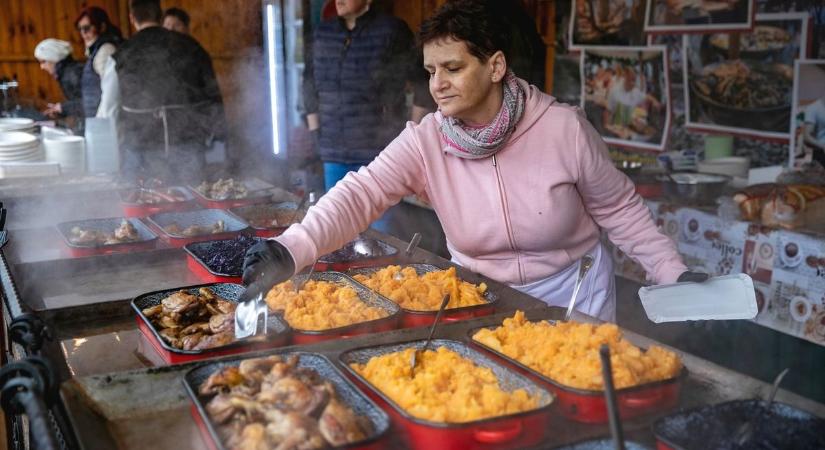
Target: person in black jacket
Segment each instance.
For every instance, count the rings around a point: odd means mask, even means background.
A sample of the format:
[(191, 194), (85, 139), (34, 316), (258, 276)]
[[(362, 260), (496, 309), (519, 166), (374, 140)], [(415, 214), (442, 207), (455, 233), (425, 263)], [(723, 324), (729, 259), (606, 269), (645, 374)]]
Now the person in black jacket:
[[(407, 119), (418, 121), (435, 106), (427, 89), (427, 77), (415, 48), (413, 35), (408, 26), (400, 19), (371, 9), (372, 0), (335, 0), (338, 17), (320, 23), (314, 33), (313, 41), (307, 45), (307, 55), (304, 76), (304, 102), (309, 130), (315, 134), (320, 158), (324, 162), (325, 184), (327, 191), (347, 173), (371, 162), (380, 152), (402, 129)], [(415, 89), (414, 107), (411, 115), (406, 111), (405, 86), (409, 81)]]
[(72, 48), (69, 42), (52, 38), (41, 41), (34, 50), (34, 56), (38, 60), (40, 68), (48, 73), (58, 81), (65, 99), (62, 103), (49, 103), (43, 114), (50, 118), (69, 116), (83, 117), (81, 82), (83, 64), (73, 59), (71, 54)]
[[(107, 65), (104, 76), (104, 97), (101, 103), (101, 109), (117, 105), (117, 125), (119, 142), (124, 154), (122, 169), (128, 177), (155, 177), (177, 183), (202, 181), (204, 176), (205, 152), (212, 139), (223, 132), (224, 122), (222, 98), (209, 55), (197, 41), (189, 36), (160, 27), (162, 11), (158, 0), (130, 0), (130, 20), (137, 32), (119, 48)], [(107, 89), (111, 85), (117, 89)]]

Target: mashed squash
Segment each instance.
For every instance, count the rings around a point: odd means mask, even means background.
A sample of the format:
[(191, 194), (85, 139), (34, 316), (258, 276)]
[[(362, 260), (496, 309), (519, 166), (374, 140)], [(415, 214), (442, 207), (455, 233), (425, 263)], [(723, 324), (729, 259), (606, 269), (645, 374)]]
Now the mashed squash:
[(483, 283), (477, 286), (461, 280), (457, 277), (455, 268), (451, 267), (445, 270), (429, 272), (419, 276), (413, 267), (402, 268), (396, 264), (384, 268), (368, 276), (360, 274), (354, 276), (355, 279), (375, 291), (395, 302), (405, 309), (419, 311), (434, 311), (438, 309), (444, 296), (449, 293), (451, 297), (447, 309), (477, 305), (486, 303), (483, 295), (488, 287)]
[(492, 330), (484, 329), (477, 332), (473, 339), (512, 358), (552, 379), (564, 385), (587, 390), (603, 390), (599, 349), (602, 344), (608, 344), (611, 351), (611, 362), (616, 388), (623, 388), (676, 377), (682, 369), (682, 363), (675, 353), (653, 345), (645, 352), (624, 339), (618, 327), (614, 324), (597, 325), (569, 322), (559, 322), (555, 326), (545, 321), (530, 322), (525, 319), (523, 312), (517, 311), (513, 317), (504, 320), (502, 326)]
[(410, 360), (414, 349), (410, 348), (403, 351), (371, 358), (366, 364), (351, 364), (353, 369), (414, 417), (435, 422), (460, 423), (527, 411), (538, 407), (538, 399), (531, 397), (523, 388), (508, 393), (501, 389), (492, 370), (476, 365), (471, 361), (444, 347), (439, 347), (436, 351), (428, 350), (419, 354), (414, 377), (410, 377)]
[(383, 309), (370, 306), (359, 299), (356, 291), (350, 287), (324, 281), (310, 280), (306, 282), (300, 291), (296, 293), (291, 280), (274, 286), (267, 294), (266, 301), (270, 311), (282, 312), (286, 320), (292, 328), (300, 330), (318, 331), (336, 328), (386, 317), (390, 314)]

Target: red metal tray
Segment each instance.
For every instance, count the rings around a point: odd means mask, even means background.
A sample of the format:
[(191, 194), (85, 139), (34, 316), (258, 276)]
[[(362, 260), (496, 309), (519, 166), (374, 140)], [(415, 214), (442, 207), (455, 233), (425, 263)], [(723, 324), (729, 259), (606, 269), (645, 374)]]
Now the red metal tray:
[(107, 218), (103, 219), (95, 219), (58, 223), (56, 227), (73, 257), (80, 257), (147, 250), (154, 248), (157, 242), (157, 235), (137, 218), (126, 218), (138, 232), (140, 240), (135, 242), (101, 245), (78, 245), (70, 242), (71, 229), (75, 227), (111, 233), (120, 225), (124, 218)]
[[(499, 297), (487, 290), (483, 296), (487, 303), (478, 305), (446, 309), (443, 313), (439, 322), (452, 322), (490, 315), (494, 312), (496, 303)], [(433, 322), (437, 311), (425, 311), (413, 310), (402, 308), (401, 327), (411, 327), (430, 326)], [(411, 267), (415, 269), (417, 274), (421, 275), (425, 273), (443, 270), (443, 269), (431, 264), (405, 264), (400, 267)], [(361, 274), (366, 275), (370, 275), (387, 266), (366, 268), (352, 269), (348, 272), (351, 275)]]
[[(257, 219), (278, 217), (279, 213), (285, 215), (290, 218), (295, 214), (298, 206), (296, 202), (277, 202), (279, 203), (258, 204), (239, 207), (229, 209), (229, 212), (247, 223), (255, 231), (255, 235), (261, 237), (274, 237), (281, 234), (294, 222), (284, 223), (278, 222), (278, 226), (257, 226), (252, 222)], [(297, 221), (300, 221), (301, 217), (296, 217)]]
[(358, 383), (382, 408), (388, 411), (395, 425), (412, 449), (433, 449), (436, 442), (439, 449), (463, 450), (488, 449), (517, 449), (538, 444), (544, 439), (545, 433), (549, 428), (553, 398), (552, 393), (534, 381), (507, 368), (461, 342), (452, 340), (434, 339), (431, 343), (431, 348), (445, 347), (456, 352), (480, 366), (490, 368), (496, 376), (503, 390), (525, 389), (529, 394), (540, 398), (540, 407), (530, 411), (457, 424), (430, 421), (417, 418), (409, 414), (350, 367), (354, 363), (364, 364), (372, 357), (400, 351), (412, 347), (422, 347), (425, 341), (421, 340), (370, 347), (363, 347), (347, 351), (340, 355), (339, 360)]
[(209, 198), (200, 193), (195, 186), (187, 186), (192, 193), (197, 203), (201, 204), (204, 208), (226, 209), (267, 202), (271, 199), (275, 186), (256, 178), (252, 178), (241, 182), (246, 186), (248, 191), (254, 191), (253, 195), (249, 197), (220, 200)]
[[(657, 440), (657, 450), (730, 449), (750, 448), (801, 449), (825, 449), (825, 420), (787, 404), (774, 402), (769, 410), (765, 403), (759, 400), (738, 400), (713, 405), (709, 405), (678, 412), (660, 419), (653, 424), (652, 430)], [(736, 432), (747, 420), (753, 420), (753, 425), (750, 445), (738, 445)]]
[[(339, 398), (357, 414), (368, 419), (372, 426), (373, 432), (367, 439), (338, 448), (365, 450), (376, 450), (389, 448), (389, 431), (391, 423), (389, 417), (372, 400), (362, 393), (323, 355), (304, 352), (274, 352), (259, 356), (281, 355), (285, 357), (295, 355), (299, 357), (298, 367), (313, 369), (325, 380), (331, 382), (334, 386)], [(191, 412), (207, 445), (214, 450), (226, 450), (217, 431), (205, 409), (208, 399), (198, 393), (200, 387), (211, 374), (226, 367), (238, 366), (244, 358), (239, 358), (209, 363), (190, 370), (184, 375), (183, 380), (186, 390), (192, 401)]]
[[(563, 385), (514, 359), (499, 352), (473, 339), (473, 335), (483, 328), (494, 329), (499, 326), (480, 327), (469, 330), (468, 336), (473, 345), (493, 354), (521, 372), (527, 374), (541, 382), (557, 396), (557, 404), (563, 416), (575, 421), (585, 423), (604, 423), (608, 421), (608, 415), (603, 391), (580, 389)], [(670, 409), (677, 405), (682, 383), (687, 374), (687, 370), (683, 368), (682, 372), (674, 378), (616, 390), (617, 399), (621, 418), (627, 419), (654, 412)]]
[(173, 202), (164, 202), (151, 204), (130, 202), (126, 200), (127, 196), (131, 193), (138, 189), (127, 189), (119, 191), (120, 202), (126, 217), (143, 217), (164, 212), (181, 211), (192, 209), (197, 206), (193, 195), (187, 188), (174, 186), (166, 189), (170, 190), (174, 190), (184, 196), (185, 200)]
[[(382, 266), (390, 264), (396, 259), (398, 253), (398, 249), (385, 242), (380, 240), (362, 236), (358, 236), (357, 238), (344, 245), (342, 248), (326, 255), (321, 256), (315, 265), (315, 269), (321, 271), (346, 271), (350, 269), (377, 266)], [(370, 257), (365, 257), (356, 253), (354, 249), (356, 242), (367, 239), (374, 240), (375, 242), (382, 251), (381, 255)]]
[[(147, 217), (147, 221), (157, 230), (159, 236), (172, 247), (179, 248), (194, 242), (221, 240), (233, 238), (239, 233), (248, 229), (248, 225), (236, 217), (229, 214), (225, 211), (218, 209), (203, 209), (188, 211), (162, 213)], [(176, 222), (183, 229), (193, 225), (210, 226), (220, 220), (225, 223), (225, 231), (220, 233), (189, 236), (168, 233), (164, 228)]]
[(214, 283), (157, 291), (141, 295), (132, 300), (131, 305), (137, 314), (138, 329), (167, 364), (174, 364), (202, 360), (219, 356), (248, 352), (254, 350), (284, 346), (289, 343), (289, 328), (277, 315), (273, 314), (268, 315), (267, 328), (268, 332), (265, 339), (258, 337), (233, 342), (225, 346), (202, 350), (184, 350), (173, 347), (163, 340), (151, 322), (143, 313), (143, 309), (159, 304), (166, 297), (180, 290), (185, 290), (193, 292), (202, 287), (209, 287), (220, 297), (229, 301), (236, 302), (245, 288), (241, 285), (226, 283)]
[[(239, 266), (239, 271), (231, 273), (219, 270), (210, 266), (204, 258), (208, 255), (215, 252), (214, 247), (239, 239), (235, 239), (198, 242), (190, 243), (184, 246), (184, 250), (187, 254), (187, 267), (204, 282), (216, 283), (220, 282), (233, 283), (241, 283), (242, 279), (242, 272)], [(251, 245), (261, 240), (255, 237), (248, 237)], [(239, 255), (243, 259), (245, 251)]]
[[(347, 338), (358, 335), (394, 330), (398, 328), (401, 309), (397, 304), (367, 288), (343, 273), (337, 272), (314, 272), (311, 276), (311, 280), (325, 281), (351, 287), (357, 292), (359, 299), (368, 304), (385, 310), (391, 313), (386, 317), (374, 320), (326, 330), (317, 331), (296, 329), (291, 325), (293, 344), (309, 344), (329, 340)], [(293, 282), (299, 282), (306, 278), (305, 274), (293, 276)]]

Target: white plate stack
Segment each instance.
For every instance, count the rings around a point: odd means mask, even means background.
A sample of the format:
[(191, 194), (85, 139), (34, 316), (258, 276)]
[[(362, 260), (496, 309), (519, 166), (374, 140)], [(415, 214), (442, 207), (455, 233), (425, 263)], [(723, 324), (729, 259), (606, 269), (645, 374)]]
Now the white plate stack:
[(43, 155), (39, 139), (35, 136), (30, 134), (16, 131), (0, 132), (0, 163), (33, 162), (42, 161)]
[(34, 133), (36, 128), (33, 120), (26, 118), (0, 118), (0, 132), (17, 131), (19, 132)]
[(61, 172), (65, 174), (79, 174), (85, 172), (85, 141), (84, 137), (71, 135), (61, 136), (54, 135), (43, 139), (43, 146), (45, 150), (45, 160), (48, 162), (55, 162), (60, 164)]

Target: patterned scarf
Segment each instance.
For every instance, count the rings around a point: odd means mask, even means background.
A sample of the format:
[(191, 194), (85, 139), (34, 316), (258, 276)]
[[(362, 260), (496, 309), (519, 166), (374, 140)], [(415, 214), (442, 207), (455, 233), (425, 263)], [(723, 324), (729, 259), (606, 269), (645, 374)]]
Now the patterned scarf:
[(441, 130), (442, 136), (446, 143), (448, 152), (458, 157), (468, 159), (481, 159), (489, 157), (496, 153), (509, 138), (524, 112), (526, 99), (526, 95), (513, 72), (509, 68), (504, 78), (502, 107), (496, 116), (489, 124), (478, 127), (473, 127), (465, 124), (459, 119), (448, 117), (444, 117), (441, 123)]

